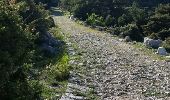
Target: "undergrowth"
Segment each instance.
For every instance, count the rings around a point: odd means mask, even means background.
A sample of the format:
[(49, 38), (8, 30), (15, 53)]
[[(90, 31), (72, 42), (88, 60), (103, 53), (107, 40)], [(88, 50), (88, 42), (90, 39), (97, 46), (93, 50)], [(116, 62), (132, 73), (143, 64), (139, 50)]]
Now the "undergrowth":
[[(35, 62), (34, 66), (32, 70), (34, 72), (32, 75), (35, 80), (39, 81), (39, 82), (41, 89), (41, 94), (40, 94), (43, 100), (44, 99), (48, 100), (55, 99), (59, 99), (65, 91), (67, 86), (67, 79), (68, 81), (70, 67), (68, 63), (69, 59), (69, 57), (67, 53), (67, 47), (64, 45), (58, 48), (60, 48), (60, 52), (57, 56), (53, 57), (46, 57), (42, 54), (39, 52), (36, 53), (37, 56), (34, 58)], [(59, 28), (57, 27), (55, 27), (50, 30), (50, 33), (53, 33), (53, 35), (56, 39), (61, 40), (62, 40), (63, 42), (64, 38), (60, 32)]]

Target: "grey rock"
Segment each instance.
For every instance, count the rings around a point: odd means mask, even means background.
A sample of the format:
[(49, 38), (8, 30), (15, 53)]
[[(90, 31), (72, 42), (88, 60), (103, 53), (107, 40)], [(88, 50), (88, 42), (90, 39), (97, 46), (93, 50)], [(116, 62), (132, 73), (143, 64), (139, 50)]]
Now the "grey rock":
[(100, 31), (105, 31), (106, 30), (105, 27), (97, 26), (95, 28)]
[(42, 43), (40, 44), (45, 43), (53, 47), (56, 46), (60, 46), (65, 42), (61, 41), (60, 41), (54, 38), (55, 37), (48, 32), (45, 33), (40, 36), (40, 43)]
[(165, 48), (163, 47), (159, 47), (157, 51), (157, 54), (166, 56), (168, 54)]
[(62, 46), (63, 44), (64, 46), (64, 42), (59, 40), (55, 39), (53, 35), (48, 32), (44, 32), (46, 33), (41, 34), (39, 41), (39, 46), (41, 50), (44, 54), (44, 55), (49, 56), (54, 56), (58, 54)]
[(130, 37), (128, 36), (127, 35), (124, 39), (125, 42), (131, 42), (132, 41)]
[(166, 56), (167, 59), (170, 59), (170, 56)]
[(119, 39), (120, 42), (124, 42), (124, 39)]
[(162, 42), (161, 40), (157, 40), (151, 39), (147, 37), (145, 37), (144, 40), (144, 44), (148, 47), (157, 48), (161, 46)]

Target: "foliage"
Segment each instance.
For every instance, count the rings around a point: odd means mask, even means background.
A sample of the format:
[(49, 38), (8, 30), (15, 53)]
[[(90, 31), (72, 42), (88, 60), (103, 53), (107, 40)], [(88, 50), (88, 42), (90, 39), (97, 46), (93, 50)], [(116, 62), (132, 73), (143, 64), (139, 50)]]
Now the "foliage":
[(29, 27), (29, 30), (34, 33), (38, 33), (36, 32), (42, 33), (48, 30), (49, 30), (50, 27), (52, 23), (49, 16), (49, 12), (46, 10), (44, 8), (42, 4), (35, 5), (35, 3), (34, 2), (29, 5), (26, 1), (25, 3), (27, 4), (22, 5), (19, 10), (19, 14), (23, 17), (24, 23), (25, 25), (26, 23)]
[(117, 31), (116, 29), (115, 32), (118, 32), (120, 37), (124, 37), (129, 36), (132, 40), (140, 42), (144, 41), (143, 40), (143, 34), (142, 33), (136, 24), (129, 24), (123, 27), (119, 27)]
[(163, 46), (169, 53), (170, 51), (170, 37), (166, 38), (166, 39), (163, 44)]
[(132, 6), (129, 10), (128, 8), (128, 12), (132, 18), (134, 22), (138, 23), (136, 24), (141, 24), (143, 20), (144, 21), (145, 21), (146, 15), (145, 11), (144, 10), (139, 8), (139, 5), (135, 2), (133, 2)]
[(93, 14), (89, 15), (87, 21), (86, 19), (87, 24), (94, 26), (104, 26), (105, 25), (104, 18), (95, 14), (96, 13), (91, 13)]
[(147, 24), (147, 25), (144, 26), (144, 33), (149, 36), (153, 33), (155, 34), (153, 38), (159, 38), (163, 40), (166, 40), (164, 39), (170, 36), (169, 26), (170, 28), (170, 22), (169, 24), (170, 20), (170, 11), (169, 13), (170, 9), (170, 4), (165, 4), (167, 5), (159, 5), (157, 9), (156, 7), (155, 14), (152, 16), (151, 16)]
[(121, 2), (110, 0), (105, 1), (101, 0), (76, 0), (76, 3), (75, 0), (71, 1), (73, 0), (61, 0), (62, 3), (61, 3), (60, 7), (67, 10), (72, 11), (75, 16), (83, 20), (86, 20), (88, 18), (87, 14), (92, 15), (90, 14), (94, 13), (100, 16), (101, 16), (105, 19), (109, 14), (113, 17), (117, 17), (122, 14), (122, 5), (120, 6), (117, 5), (122, 4), (124, 5), (124, 2), (123, 1)]
[[(38, 60), (33, 58), (40, 58), (35, 56), (41, 56), (38, 50), (36, 43), (36, 41), (43, 32), (47, 31), (51, 27), (53, 23), (49, 16), (49, 12), (44, 9), (43, 5), (39, 4), (35, 4), (32, 0), (17, 0), (17, 2), (13, 3), (9, 3), (9, 2), (5, 0), (1, 0), (0, 3), (0, 46), (0, 56), (1, 54), (0, 61), (0, 71), (1, 75), (0, 76), (1, 81), (0, 82), (0, 99), (5, 100), (29, 100), (40, 99), (41, 97), (42, 87), (37, 78), (38, 77), (35, 77), (33, 73), (32, 68), (37, 67)], [(45, 63), (48, 64), (50, 63)], [(46, 64), (41, 64), (44, 65)]]
[(115, 24), (114, 21), (115, 21), (114, 17), (110, 16), (112, 15), (107, 15), (107, 17), (105, 19), (105, 25), (107, 26), (111, 26)]
[(0, 51), (1, 56), (0, 59), (0, 74), (1, 72), (0, 79), (1, 79), (0, 84), (0, 98), (3, 99), (12, 99), (14, 98), (19, 100), (22, 99), (32, 99), (35, 95), (38, 99), (37, 92), (35, 92), (39, 90), (34, 91), (28, 83), (26, 74), (25, 74), (27, 70), (24, 70), (29, 66), (25, 66), (25, 65), (31, 58), (32, 57), (28, 54), (32, 51), (33, 45), (33, 41), (35, 40), (35, 36), (29, 31), (27, 26), (25, 26), (21, 16), (20, 15), (16, 6), (11, 6), (5, 1), (0, 1), (0, 46), (1, 44)]
[(64, 9), (68, 10), (69, 12), (73, 13), (80, 4), (80, 1), (82, 0), (70, 0), (72, 1), (68, 0), (60, 0), (60, 6)]
[(127, 24), (132, 22), (132, 20), (131, 16), (124, 14), (118, 18), (118, 25), (121, 26), (127, 25)]
[(123, 26), (131, 23), (135, 23), (139, 25), (144, 24), (145, 20), (146, 22), (146, 17), (147, 13), (144, 11), (146, 10), (140, 9), (139, 5), (135, 2), (134, 2), (131, 7), (130, 7), (126, 9), (125, 10), (124, 14), (118, 18), (118, 24), (119, 26)]
[[(52, 59), (44, 58), (46, 57), (41, 58), (42, 62), (41, 61), (41, 66), (38, 68), (34, 68), (34, 70), (39, 70), (37, 71), (42, 72), (38, 75), (36, 76), (40, 77), (37, 79), (41, 79), (40, 82), (43, 83), (41, 95), (44, 99), (54, 98), (54, 97), (58, 99), (59, 98), (54, 96), (56, 96), (56, 91), (58, 96), (59, 94), (59, 97), (64, 93), (66, 88), (67, 82), (69, 75), (70, 67), (68, 65), (69, 58), (68, 55), (65, 50), (63, 50), (58, 57)], [(46, 66), (42, 69), (42, 65)], [(51, 87), (56, 87), (54, 88), (49, 88)]]

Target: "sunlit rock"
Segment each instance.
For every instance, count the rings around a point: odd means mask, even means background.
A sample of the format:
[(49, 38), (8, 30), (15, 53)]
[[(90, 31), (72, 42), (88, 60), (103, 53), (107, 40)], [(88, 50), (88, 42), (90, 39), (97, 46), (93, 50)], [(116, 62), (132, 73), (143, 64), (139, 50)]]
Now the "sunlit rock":
[(162, 55), (167, 55), (168, 54), (165, 48), (163, 47), (159, 47), (157, 51), (157, 54)]
[(144, 44), (149, 47), (156, 48), (160, 47), (162, 43), (162, 41), (161, 40), (157, 40), (151, 39), (147, 37), (145, 37), (144, 40)]

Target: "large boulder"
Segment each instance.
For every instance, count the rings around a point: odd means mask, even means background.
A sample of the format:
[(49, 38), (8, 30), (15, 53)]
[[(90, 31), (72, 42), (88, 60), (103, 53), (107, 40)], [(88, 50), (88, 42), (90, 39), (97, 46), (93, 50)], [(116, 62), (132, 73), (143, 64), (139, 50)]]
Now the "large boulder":
[(165, 48), (163, 47), (159, 47), (157, 51), (157, 54), (165, 56), (168, 54)]
[(160, 47), (162, 43), (162, 41), (161, 40), (157, 40), (151, 39), (147, 37), (145, 37), (144, 40), (144, 44), (149, 47), (156, 48)]

